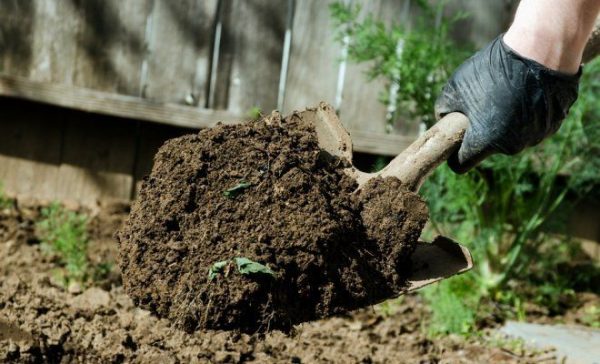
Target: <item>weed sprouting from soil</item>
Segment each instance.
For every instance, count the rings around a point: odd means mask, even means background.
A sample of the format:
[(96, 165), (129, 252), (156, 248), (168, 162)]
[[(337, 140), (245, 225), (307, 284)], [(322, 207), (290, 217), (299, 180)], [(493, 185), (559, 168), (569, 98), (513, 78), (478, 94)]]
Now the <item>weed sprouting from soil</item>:
[(259, 119), (262, 115), (262, 109), (258, 106), (253, 106), (247, 111), (246, 115), (250, 118), (254, 120)]
[(5, 195), (3, 185), (4, 184), (0, 183), (0, 209), (9, 209), (13, 207), (14, 203), (14, 201)]
[(61, 264), (64, 268), (65, 285), (74, 282), (82, 283), (88, 278), (89, 268), (89, 263), (87, 255), (87, 248), (89, 240), (87, 232), (88, 217), (83, 214), (67, 210), (58, 203), (52, 203), (50, 206), (43, 208), (41, 212), (42, 218), (36, 225), (39, 237), (44, 247), (49, 251), (58, 255)]

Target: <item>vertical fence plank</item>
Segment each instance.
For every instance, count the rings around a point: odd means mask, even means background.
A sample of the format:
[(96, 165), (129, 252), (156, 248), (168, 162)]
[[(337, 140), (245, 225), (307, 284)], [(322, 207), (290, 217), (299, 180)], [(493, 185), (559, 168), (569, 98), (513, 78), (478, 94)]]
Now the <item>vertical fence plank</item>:
[[(388, 86), (384, 79), (369, 81), (365, 73), (372, 66), (372, 62), (360, 64), (349, 61), (347, 66), (346, 77), (340, 109), (340, 118), (348, 129), (373, 132), (386, 133), (386, 106), (378, 100), (381, 94)], [(372, 0), (361, 5), (361, 19), (369, 13), (388, 26), (401, 21), (405, 0)]]
[(149, 0), (132, 1), (110, 0), (70, 0), (79, 21), (79, 30), (76, 38), (77, 48), (73, 81), (74, 85), (92, 89), (129, 95), (139, 95), (139, 84), (141, 65), (145, 55), (144, 31), (147, 15), (150, 10)]
[(308, 106), (315, 105), (320, 101), (334, 103), (338, 73), (338, 58), (340, 54), (340, 47), (334, 40), (334, 34), (327, 5), (333, 1), (297, 0), (295, 8), (292, 35), (292, 44), (283, 110), (287, 113), (297, 109), (303, 109)]
[(77, 51), (77, 34), (79, 27), (79, 18), (70, 2), (53, 0), (34, 0), (35, 8), (31, 15), (34, 20), (32, 51), (32, 61), (29, 78), (34, 81), (73, 84), (74, 67)]
[(215, 107), (227, 109), (241, 115), (246, 114), (252, 107), (257, 107), (265, 112), (269, 112), (277, 107), (278, 84), (280, 75), (288, 1), (256, 0), (231, 0), (224, 3), (222, 20), (223, 24), (222, 43), (215, 95)]
[(0, 1), (0, 73), (4, 73), (13, 75), (26, 76), (29, 74), (29, 70), (32, 60), (32, 39), (33, 21), (34, 5), (33, 0), (23, 0), (21, 1)]
[(154, 100), (184, 104), (205, 106), (207, 96), (206, 92), (209, 73), (209, 62), (211, 50), (212, 33), (211, 29), (216, 15), (217, 0), (183, 0), (179, 1), (161, 0), (155, 0), (152, 17), (149, 61), (147, 83), (144, 88), (144, 97)]
[(61, 127), (63, 122), (61, 113), (51, 106), (36, 104), (31, 102), (2, 98), (0, 102), (0, 107), (2, 114), (0, 121), (0, 181), (8, 194), (14, 195), (35, 196), (41, 198), (50, 199), (54, 198), (59, 162), (62, 136)]
[(108, 198), (113, 198), (126, 200), (130, 198), (133, 180), (136, 123), (132, 121), (112, 118), (106, 116), (74, 112), (70, 114), (64, 137), (64, 141), (59, 172), (59, 182), (56, 187), (56, 197), (60, 199), (77, 200), (87, 204), (94, 203), (97, 199)]

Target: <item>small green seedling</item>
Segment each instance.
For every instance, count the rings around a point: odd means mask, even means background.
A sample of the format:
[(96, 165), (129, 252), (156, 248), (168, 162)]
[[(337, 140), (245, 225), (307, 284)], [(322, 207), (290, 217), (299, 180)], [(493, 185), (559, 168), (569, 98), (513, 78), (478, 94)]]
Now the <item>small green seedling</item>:
[(56, 254), (60, 257), (61, 265), (65, 268), (64, 277), (67, 282), (76, 282), (83, 283), (86, 279), (90, 270), (90, 263), (87, 256), (87, 249), (89, 238), (87, 231), (88, 217), (83, 214), (67, 210), (56, 202), (42, 209), (41, 214), (41, 218), (36, 225), (38, 235), (44, 248), (48, 251)]
[(0, 184), (0, 209), (9, 209), (13, 207), (13, 201), (4, 194), (3, 184), (1, 182)]
[(262, 111), (260, 107), (258, 106), (253, 106), (248, 110), (247, 115), (249, 117), (252, 119), (258, 119), (261, 117)]
[(235, 186), (224, 191), (223, 194), (226, 197), (232, 199), (236, 197), (241, 194), (244, 190), (250, 187), (251, 187), (251, 183), (245, 181), (241, 181), (240, 183)]
[(209, 281), (214, 281), (212, 280), (216, 279), (218, 273), (223, 273), (224, 269), (229, 262), (230, 261), (224, 260), (226, 261), (220, 261), (213, 264), (209, 271), (208, 275)]
[(237, 266), (239, 272), (244, 275), (259, 274), (266, 274), (275, 277), (275, 273), (269, 268), (261, 263), (255, 262), (247, 258), (243, 257), (237, 257), (234, 259)]

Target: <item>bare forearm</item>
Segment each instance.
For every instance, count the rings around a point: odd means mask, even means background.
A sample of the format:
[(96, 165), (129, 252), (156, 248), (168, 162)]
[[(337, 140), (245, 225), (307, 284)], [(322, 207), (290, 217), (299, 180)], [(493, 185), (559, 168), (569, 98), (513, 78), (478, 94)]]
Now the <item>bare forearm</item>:
[(505, 43), (523, 56), (534, 60), (549, 68), (572, 74), (577, 72), (580, 65), (583, 51), (593, 28), (595, 20), (600, 12), (600, 0), (522, 0), (516, 13), (514, 22), (503, 38)]

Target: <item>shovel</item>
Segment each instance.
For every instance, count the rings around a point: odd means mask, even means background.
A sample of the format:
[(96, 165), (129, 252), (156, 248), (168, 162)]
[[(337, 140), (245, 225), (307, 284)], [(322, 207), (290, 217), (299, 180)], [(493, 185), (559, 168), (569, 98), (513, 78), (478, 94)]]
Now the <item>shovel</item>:
[[(427, 177), (438, 166), (449, 158), (451, 154), (458, 149), (469, 123), (468, 118), (460, 113), (450, 113), (440, 120), (423, 134), (406, 149), (392, 160), (385, 168), (376, 173), (365, 173), (352, 166), (344, 171), (356, 180), (360, 188), (373, 178), (380, 177), (397, 177), (410, 191), (417, 192)], [(401, 294), (417, 290), (430, 284), (470, 270), (473, 265), (471, 254), (467, 248), (445, 237), (439, 236), (432, 243), (418, 242), (411, 258), (411, 272), (405, 289)], [(303, 111), (303, 119), (313, 123), (316, 131), (320, 148), (333, 156), (344, 158), (352, 164), (352, 140), (338, 118), (333, 108), (324, 102), (316, 108)], [(588, 63), (600, 54), (600, 16), (596, 21), (596, 25), (584, 51), (582, 62)]]
[[(349, 161), (351, 166), (345, 169), (345, 173), (356, 180), (360, 189), (370, 180), (377, 177), (397, 177), (410, 191), (417, 192), (428, 175), (439, 165), (443, 162), (459, 147), (468, 124), (468, 119), (460, 113), (450, 113), (422, 135), (405, 150), (391, 161), (385, 168), (376, 173), (365, 173), (352, 166), (352, 142), (349, 134), (345, 129), (338, 118), (332, 106), (322, 102), (318, 107), (301, 112), (302, 119), (314, 125), (317, 135), (320, 148), (332, 156), (343, 158)], [(406, 288), (401, 294), (417, 290), (430, 284), (470, 270), (473, 266), (471, 254), (467, 248), (445, 237), (439, 236), (432, 243), (418, 242), (411, 258), (411, 266)]]

